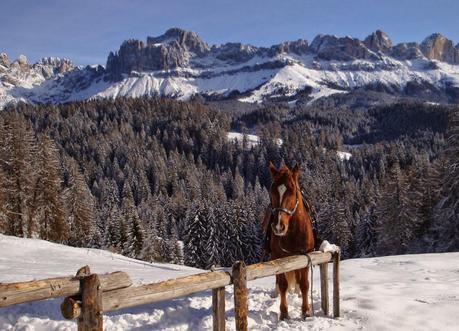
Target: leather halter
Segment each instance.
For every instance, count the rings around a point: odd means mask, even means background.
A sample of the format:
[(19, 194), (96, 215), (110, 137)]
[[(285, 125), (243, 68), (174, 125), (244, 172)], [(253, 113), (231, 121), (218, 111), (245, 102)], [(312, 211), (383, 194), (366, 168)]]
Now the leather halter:
[[(299, 203), (298, 194), (298, 189), (295, 184), (296, 203), (295, 206), (293, 210), (290, 210), (286, 208), (282, 208), (280, 207), (276, 208), (272, 208), (271, 211), (273, 213), (277, 211), (278, 212), (284, 212), (289, 215), (290, 219), (296, 211), (298, 207)], [(289, 254), (293, 254), (295, 252), (292, 252), (282, 247), (281, 243), (281, 239), (279, 242), (279, 248), (285, 253)], [(303, 254), (301, 252), (297, 254)]]
[(279, 212), (284, 212), (290, 216), (292, 216), (296, 211), (299, 204), (299, 200), (297, 195), (296, 202), (295, 206), (293, 210), (290, 210), (286, 208), (282, 208), (280, 207), (276, 208), (272, 208), (271, 211), (272, 213)]
[[(271, 209), (271, 213), (274, 214), (276, 212), (283, 212), (290, 216), (290, 217), (295, 213), (297, 209), (299, 204), (298, 193), (298, 189), (295, 184), (295, 187), (296, 203), (294, 209), (291, 210), (286, 208), (281, 207), (273, 208)], [(271, 204), (272, 206), (272, 201)]]

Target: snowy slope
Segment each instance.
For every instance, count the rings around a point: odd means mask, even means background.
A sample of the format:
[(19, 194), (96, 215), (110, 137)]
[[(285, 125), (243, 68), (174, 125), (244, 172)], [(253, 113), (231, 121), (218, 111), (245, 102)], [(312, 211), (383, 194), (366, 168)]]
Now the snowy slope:
[[(291, 321), (277, 322), (279, 299), (273, 296), (274, 278), (270, 277), (249, 283), (249, 330), (355, 330), (359, 329), (374, 330), (453, 330), (459, 323), (457, 309), (459, 302), (459, 253), (440, 254), (410, 255), (350, 260), (342, 261), (342, 299), (341, 304), (343, 317), (336, 320), (322, 315), (319, 309), (319, 290), (318, 268), (314, 269), (314, 309), (317, 315), (304, 321), (300, 320), (300, 299), (294, 294), (289, 295)], [(128, 272), (135, 283), (145, 283), (200, 272), (196, 269), (164, 264), (149, 264), (99, 250), (72, 248), (39, 240), (17, 238), (0, 235), (0, 282), (35, 279), (72, 274), (82, 265), (89, 264), (94, 272), (121, 270)], [(211, 296), (209, 291), (192, 296), (157, 304), (147, 305), (111, 313), (104, 317), (106, 330), (208, 330), (212, 329), (211, 308)], [(61, 299), (12, 306), (0, 310), (0, 330), (77, 330), (74, 322), (62, 320), (58, 309)], [(227, 287), (226, 304), (227, 328), (234, 331), (234, 318), (231, 287)]]

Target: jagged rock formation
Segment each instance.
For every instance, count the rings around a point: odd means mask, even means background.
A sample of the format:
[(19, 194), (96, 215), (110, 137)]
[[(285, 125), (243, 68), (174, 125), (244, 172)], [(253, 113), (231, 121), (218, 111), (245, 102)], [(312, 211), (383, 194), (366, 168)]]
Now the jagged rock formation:
[(421, 43), (420, 48), (422, 52), (427, 58), (441, 61), (449, 63), (459, 63), (459, 52), (454, 46), (452, 41), (446, 38), (442, 35), (438, 33), (435, 33), (428, 37)]
[(377, 30), (366, 38), (364, 41), (364, 45), (369, 49), (377, 53), (377, 52), (388, 53), (392, 47), (392, 43), (390, 39), (386, 33), (380, 30)]
[(248, 61), (256, 54), (258, 50), (256, 47), (239, 43), (228, 43), (218, 47), (214, 46), (212, 49), (212, 53), (214, 54), (216, 58), (222, 61), (227, 61), (233, 63), (239, 63)]
[(146, 41), (131, 39), (122, 43), (118, 51), (109, 54), (105, 68), (98, 66), (76, 67), (68, 60), (45, 58), (30, 66), (23, 55), (11, 62), (5, 53), (0, 54), (0, 107), (9, 102), (25, 101), (30, 102), (60, 102), (92, 98), (153, 96), (160, 95), (183, 99), (199, 96), (209, 99), (235, 98), (245, 102), (259, 102), (264, 100), (289, 101), (301, 98), (311, 101), (333, 94), (362, 90), (402, 97), (407, 96), (433, 102), (459, 102), (459, 43), (454, 47), (452, 41), (437, 33), (428, 37), (420, 44), (412, 42), (393, 45), (387, 34), (379, 29), (362, 40), (356, 38), (327, 35), (317, 35), (310, 44), (304, 39), (285, 42), (269, 47), (259, 47), (235, 42), (210, 46), (195, 33), (173, 27), (158, 37), (147, 37)]
[(209, 46), (194, 32), (190, 32), (175, 28), (167, 30), (164, 35), (157, 37), (147, 37), (147, 43), (137, 40), (129, 40), (124, 42), (117, 53), (110, 52), (107, 62), (107, 71), (112, 79), (116, 80), (121, 78), (122, 74), (127, 74), (133, 71), (138, 71), (166, 70), (186, 66), (191, 55), (202, 56), (210, 51)]
[(349, 61), (355, 59), (377, 59), (378, 57), (371, 51), (357, 38), (346, 37), (340, 38), (330, 35), (319, 35), (311, 42), (310, 48), (320, 59), (327, 60)]
[(147, 45), (154, 46), (159, 44), (164, 45), (162, 44), (176, 45), (185, 50), (193, 53), (199, 56), (205, 55), (210, 49), (208, 45), (194, 32), (187, 31), (177, 28), (170, 28), (164, 35), (157, 37), (147, 37)]
[(9, 61), (8, 57), (6, 53), (0, 53), (0, 65), (5, 66), (3, 67), (8, 67), (9, 65)]
[(398, 44), (392, 48), (391, 53), (391, 55), (395, 58), (402, 60), (410, 60), (420, 58), (422, 58), (423, 55), (420, 49), (419, 43), (411, 42), (409, 43), (402, 43)]
[(270, 56), (275, 56), (284, 53), (291, 53), (299, 55), (304, 55), (308, 53), (309, 49), (307, 40), (301, 39), (296, 40), (298, 41), (294, 41), (284, 42), (280, 44), (274, 45), (269, 49), (268, 54)]
[(57, 74), (63, 74), (75, 68), (75, 65), (68, 59), (64, 59), (53, 57), (45, 57), (40, 60), (36, 65), (37, 67), (41, 67), (43, 75), (47, 78), (51, 77)]

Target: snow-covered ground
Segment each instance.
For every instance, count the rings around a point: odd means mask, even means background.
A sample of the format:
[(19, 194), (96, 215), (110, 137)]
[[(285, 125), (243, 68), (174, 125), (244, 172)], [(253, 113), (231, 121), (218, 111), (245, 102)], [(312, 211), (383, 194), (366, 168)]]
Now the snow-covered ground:
[(341, 151), (337, 151), (337, 155), (340, 160), (344, 160), (349, 161), (352, 156), (352, 154), (348, 152)]
[[(323, 316), (320, 310), (318, 268), (314, 269), (314, 304), (315, 316), (304, 321), (300, 319), (300, 299), (294, 294), (289, 295), (291, 321), (277, 322), (279, 300), (274, 295), (274, 277), (257, 280), (249, 283), (249, 330), (256, 330), (433, 330), (455, 330), (459, 324), (459, 253), (438, 254), (411, 255), (349, 260), (343, 261), (341, 265), (341, 301), (342, 317), (338, 319)], [(32, 239), (22, 239), (0, 235), (0, 282), (21, 281), (74, 274), (79, 267), (88, 264), (95, 273), (122, 270), (128, 272), (135, 284), (152, 282), (199, 272), (200, 270), (181, 266), (145, 263), (100, 250), (73, 248)], [(195, 295), (157, 304), (145, 305), (106, 314), (104, 320), (105, 330), (210, 330), (212, 326), (210, 292), (203, 292)], [(0, 330), (76, 330), (76, 323), (61, 319), (59, 307), (61, 299), (49, 300), (18, 305), (0, 309)], [(234, 330), (233, 296), (231, 287), (227, 287), (226, 298), (227, 329)]]
[[(260, 137), (256, 135), (250, 134), (245, 134), (246, 139), (248, 148), (254, 147), (260, 143)], [(227, 139), (230, 141), (237, 142), (242, 144), (244, 138), (244, 134), (243, 133), (233, 132), (228, 132), (227, 135)], [(281, 138), (277, 138), (275, 143), (279, 146), (283, 145), (283, 141)]]

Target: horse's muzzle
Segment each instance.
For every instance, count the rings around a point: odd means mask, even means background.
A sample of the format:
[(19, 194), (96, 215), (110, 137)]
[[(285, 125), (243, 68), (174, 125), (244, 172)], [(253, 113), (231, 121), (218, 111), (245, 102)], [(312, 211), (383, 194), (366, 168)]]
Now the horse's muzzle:
[(274, 234), (275, 235), (281, 237), (286, 236), (288, 229), (285, 225), (280, 222), (280, 227), (277, 225), (272, 224), (271, 227), (272, 227), (272, 231)]

